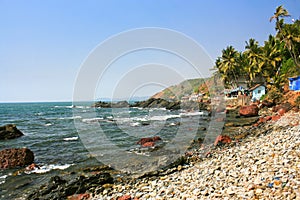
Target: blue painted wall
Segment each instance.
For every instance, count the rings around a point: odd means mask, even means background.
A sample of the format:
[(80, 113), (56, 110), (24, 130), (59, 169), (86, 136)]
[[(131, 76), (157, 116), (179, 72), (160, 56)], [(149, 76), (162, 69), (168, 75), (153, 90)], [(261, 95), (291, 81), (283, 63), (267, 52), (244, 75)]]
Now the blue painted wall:
[(252, 100), (260, 100), (263, 95), (267, 93), (266, 92), (265, 86), (260, 86), (256, 88), (252, 91)]
[(296, 91), (300, 90), (300, 76), (297, 77), (289, 78), (289, 88), (290, 90), (294, 90)]

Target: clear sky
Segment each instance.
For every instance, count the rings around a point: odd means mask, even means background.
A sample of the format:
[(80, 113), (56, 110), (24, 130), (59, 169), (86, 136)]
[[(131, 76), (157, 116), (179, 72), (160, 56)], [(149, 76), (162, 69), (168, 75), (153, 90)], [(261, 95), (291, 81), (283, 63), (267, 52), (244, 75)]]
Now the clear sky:
[[(214, 59), (220, 56), (221, 50), (227, 46), (232, 45), (239, 50), (243, 50), (245, 41), (251, 38), (255, 38), (262, 44), (269, 34), (274, 34), (274, 23), (268, 22), (278, 5), (283, 5), (289, 11), (293, 18), (300, 18), (300, 0), (273, 1), (261, 0), (235, 0), (223, 1), (211, 0), (207, 1), (201, 0), (192, 0), (188, 1), (178, 0), (163, 1), (157, 0), (90, 0), (86, 1), (62, 0), (29, 1), (0, 0), (0, 67), (1, 71), (0, 86), (0, 102), (45, 101), (68, 101), (72, 100), (74, 84), (81, 65), (93, 49), (100, 43), (111, 36), (130, 29), (146, 27), (158, 27), (172, 29), (183, 33), (197, 41), (206, 51)], [(104, 97), (110, 94), (103, 91), (100, 96)], [(103, 84), (110, 84), (108, 79)]]

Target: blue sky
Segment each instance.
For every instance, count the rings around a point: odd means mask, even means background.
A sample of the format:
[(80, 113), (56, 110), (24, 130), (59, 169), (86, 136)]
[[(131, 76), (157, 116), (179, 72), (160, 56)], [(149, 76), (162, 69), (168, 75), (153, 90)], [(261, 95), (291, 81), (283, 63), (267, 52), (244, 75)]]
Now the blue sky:
[[(81, 65), (93, 49), (107, 38), (124, 31), (136, 28), (149, 27), (158, 27), (172, 29), (183, 33), (197, 41), (214, 60), (220, 55), (222, 49), (231, 44), (239, 50), (243, 50), (245, 41), (251, 38), (255, 38), (262, 44), (269, 34), (274, 34), (274, 23), (268, 22), (278, 5), (283, 5), (289, 11), (293, 18), (300, 18), (300, 0), (278, 1), (245, 0), (225, 1), (198, 1), (194, 0), (189, 1), (175, 0), (166, 1), (152, 0), (133, 0), (121, 1), (117, 0), (77, 1), (58, 0), (48, 1), (26, 1), (0, 0), (0, 67), (1, 71), (0, 86), (0, 102), (47, 101), (68, 101), (72, 100), (74, 84)], [(105, 90), (98, 95), (106, 96), (110, 93)], [(108, 79), (104, 84), (109, 85), (110, 83)], [(149, 95), (155, 90), (148, 90)]]

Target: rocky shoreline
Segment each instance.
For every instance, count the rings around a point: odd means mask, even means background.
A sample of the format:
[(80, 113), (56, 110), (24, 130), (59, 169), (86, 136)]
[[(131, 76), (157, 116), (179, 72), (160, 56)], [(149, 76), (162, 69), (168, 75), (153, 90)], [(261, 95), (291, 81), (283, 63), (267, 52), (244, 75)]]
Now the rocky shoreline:
[(112, 185), (104, 189), (101, 194), (94, 195), (91, 199), (163, 199), (213, 199), (217, 198), (228, 199), (268, 199), (272, 198), (277, 199), (294, 199), (300, 196), (300, 156), (299, 146), (300, 144), (300, 125), (299, 127), (300, 116), (299, 112), (290, 111), (276, 121), (269, 121), (247, 130), (248, 134), (240, 133), (244, 136), (234, 140), (230, 144), (220, 147), (213, 147), (210, 152), (206, 152), (206, 156), (204, 158), (201, 149), (189, 153), (189, 157), (190, 161), (197, 160), (188, 164), (175, 166), (173, 173), (164, 175), (150, 176), (132, 180), (125, 184), (116, 182)]
[[(280, 160), (285, 151), (282, 147), (289, 147), (294, 141), (289, 141), (290, 135), (298, 134), (299, 130), (299, 126), (294, 126), (299, 124), (300, 118), (300, 113), (292, 110), (288, 112), (290, 108), (284, 112), (278, 111), (282, 108), (270, 108), (266, 107), (259, 110), (259, 116), (247, 117), (240, 117), (239, 109), (232, 109), (227, 111), (227, 116), (224, 129), (222, 135), (226, 136), (230, 139), (218, 142), (207, 147), (204, 147), (199, 140), (194, 142), (191, 149), (187, 151), (185, 156), (170, 165), (156, 171), (145, 174), (138, 178), (133, 178), (129, 175), (118, 172), (106, 166), (89, 170), (85, 170), (85, 174), (78, 171), (62, 177), (53, 177), (48, 184), (41, 186), (38, 190), (31, 192), (27, 199), (67, 199), (135, 199), (192, 199), (225, 198), (233, 199), (261, 197), (263, 195), (278, 195), (278, 181), (284, 185), (280, 190), (280, 195), (285, 195), (284, 197), (293, 197), (297, 192), (294, 185), (289, 186), (285, 172), (281, 171), (281, 168), (288, 170), (285, 165), (281, 165)], [(270, 160), (265, 161), (269, 155), (269, 159), (274, 158), (276, 153), (277, 159), (275, 167)], [(291, 160), (286, 160), (286, 163), (294, 163), (293, 156)], [(285, 140), (280, 140), (279, 137), (289, 137)], [(272, 145), (273, 139), (279, 147)], [(264, 163), (269, 163), (269, 165), (262, 168)], [(295, 173), (295, 180), (300, 177)], [(257, 177), (260, 177), (261, 182), (259, 182)], [(282, 174), (278, 177), (279, 172)], [(280, 179), (284, 176), (283, 180)]]
[[(194, 141), (184, 156), (168, 166), (153, 172), (148, 173), (136, 178), (113, 169), (107, 166), (92, 166), (85, 169), (74, 169), (52, 177), (49, 181), (38, 188), (28, 190), (24, 193), (27, 199), (145, 199), (189, 199), (226, 198), (231, 199), (267, 198), (271, 195), (286, 198), (298, 196), (298, 183), (299, 173), (290, 172), (290, 168), (298, 170), (298, 162), (297, 135), (299, 131), (300, 115), (298, 109), (288, 104), (284, 104), (273, 107), (261, 104), (259, 105), (251, 105), (250, 109), (244, 107), (245, 117), (240, 113), (242, 109), (227, 109), (224, 130), (214, 143), (207, 146), (202, 145), (202, 137)], [(144, 138), (136, 142), (141, 145), (153, 146), (161, 138)], [(144, 103), (146, 107), (151, 107), (149, 101)], [(207, 128), (201, 127), (204, 133)], [(255, 113), (249, 115), (248, 111)], [(272, 160), (277, 159), (275, 164)]]

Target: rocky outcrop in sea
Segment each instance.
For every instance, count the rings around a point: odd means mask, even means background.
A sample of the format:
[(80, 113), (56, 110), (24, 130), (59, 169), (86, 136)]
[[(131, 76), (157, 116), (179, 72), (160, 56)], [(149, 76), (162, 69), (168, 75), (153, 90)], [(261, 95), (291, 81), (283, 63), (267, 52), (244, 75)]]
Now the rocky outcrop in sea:
[(16, 125), (12, 124), (8, 124), (8, 125), (1, 126), (0, 129), (0, 140), (4, 140), (17, 138), (23, 136), (24, 134), (18, 129), (17, 129)]
[(0, 169), (5, 169), (9, 168), (22, 167), (32, 164), (34, 160), (34, 156), (33, 152), (29, 149), (25, 148), (13, 148), (11, 149), (5, 149), (0, 151)]
[(93, 104), (92, 107), (107, 108), (123, 108), (130, 107), (151, 108), (165, 108), (169, 110), (177, 110), (181, 109), (188, 110), (207, 110), (209, 106), (209, 103), (199, 102), (190, 101), (184, 102), (172, 100), (169, 101), (164, 99), (156, 98), (150, 98), (150, 99), (143, 101), (141, 101), (130, 104), (126, 101), (112, 102), (104, 102), (100, 101)]

